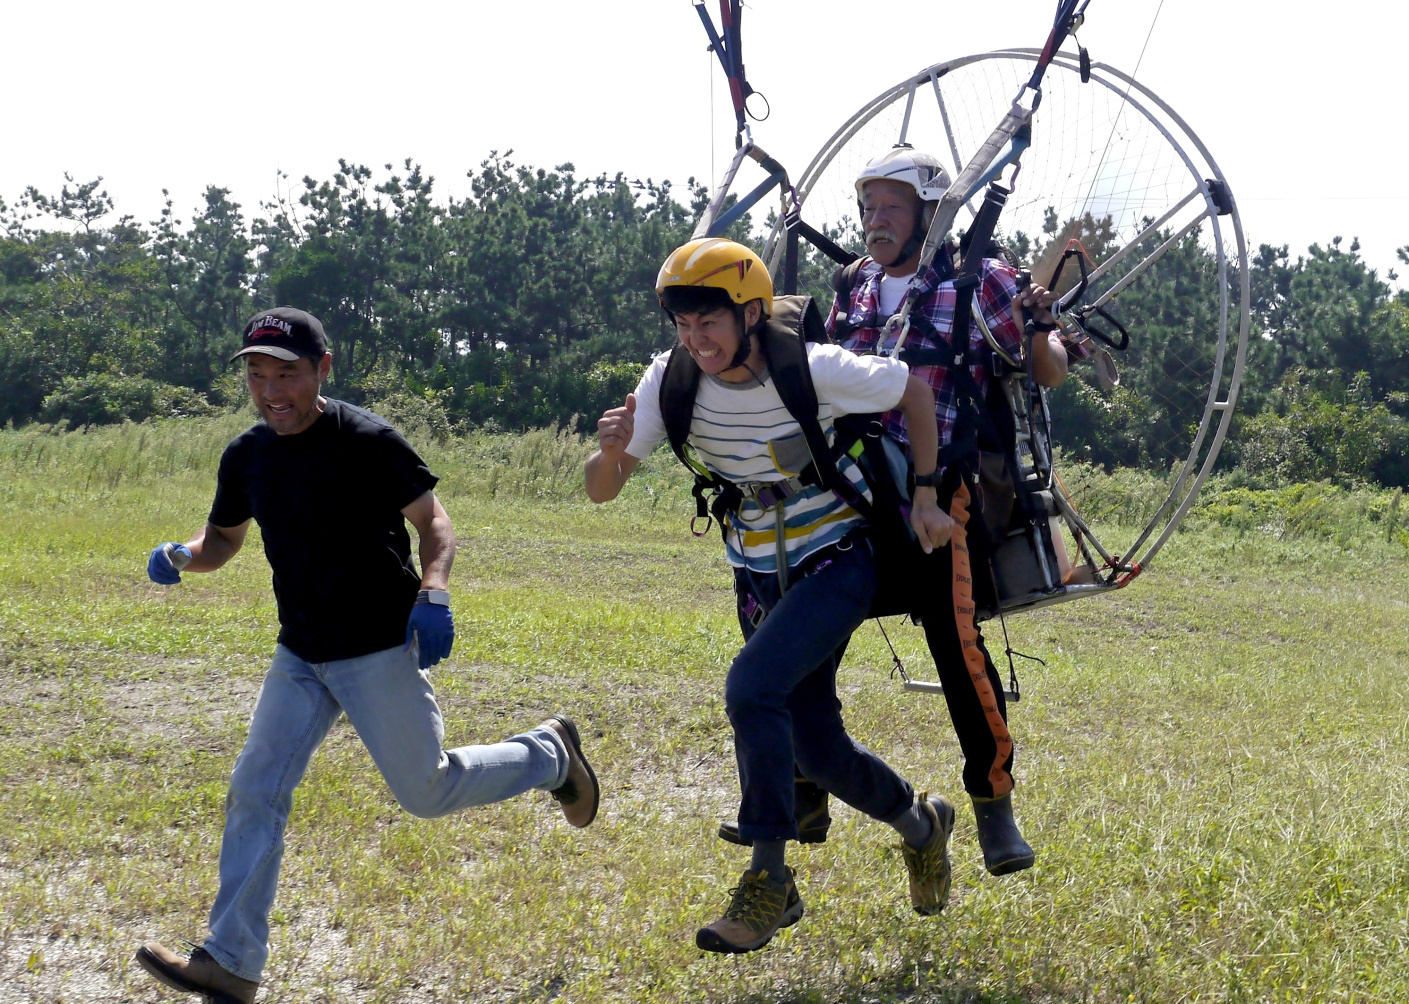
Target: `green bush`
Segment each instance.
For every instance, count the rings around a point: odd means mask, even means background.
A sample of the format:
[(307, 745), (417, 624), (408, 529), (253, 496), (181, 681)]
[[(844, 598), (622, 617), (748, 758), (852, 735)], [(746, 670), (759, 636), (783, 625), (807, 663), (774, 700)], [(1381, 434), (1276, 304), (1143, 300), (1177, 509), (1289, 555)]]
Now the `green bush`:
[(1348, 488), (1373, 481), (1391, 487), (1409, 487), (1409, 423), (1371, 396), (1368, 374), (1360, 373), (1346, 385), (1335, 379), (1299, 370), (1289, 372), (1273, 398), (1273, 406), (1241, 423), (1235, 446), (1237, 459), (1250, 476), (1282, 484), (1328, 481)]
[(58, 388), (44, 399), (40, 419), (51, 423), (66, 422), (72, 425), (108, 425), (126, 421), (140, 422), (159, 417), (192, 417), (213, 415), (219, 412), (200, 393), (190, 388), (167, 384), (144, 377), (109, 373), (93, 373), (80, 377), (65, 377)]
[(607, 409), (620, 406), (628, 393), (632, 392), (640, 381), (645, 366), (634, 362), (600, 360), (585, 371), (570, 371), (570, 376), (556, 389), (561, 409), (559, 413), (576, 416), (576, 428), (582, 433), (595, 433), (597, 419)]
[(426, 390), (419, 393), (404, 387), (368, 402), (368, 409), (389, 421), (409, 438), (443, 443), (455, 433), (455, 424), (447, 409), (448, 393)]

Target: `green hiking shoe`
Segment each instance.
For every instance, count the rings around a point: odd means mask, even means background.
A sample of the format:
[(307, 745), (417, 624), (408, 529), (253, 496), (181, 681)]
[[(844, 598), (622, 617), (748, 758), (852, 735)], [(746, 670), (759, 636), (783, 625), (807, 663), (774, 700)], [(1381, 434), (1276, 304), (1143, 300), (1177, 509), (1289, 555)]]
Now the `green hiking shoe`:
[[(812, 844), (825, 843), (831, 822), (828, 810), (828, 793), (818, 785), (799, 775), (795, 780), (794, 796), (795, 800), (794, 807), (798, 842)], [(751, 846), (753, 842), (741, 837), (736, 819), (721, 822), (717, 834), (723, 840), (743, 846)]]
[(725, 954), (741, 954), (764, 947), (780, 929), (793, 925), (803, 916), (804, 908), (797, 890), (792, 869), (786, 867), (786, 884), (770, 882), (767, 871), (743, 873), (739, 885), (730, 890), (731, 900), (722, 917), (696, 932), (696, 945), (701, 950)]
[(903, 842), (901, 846), (908, 873), (910, 901), (916, 912), (925, 916), (937, 915), (948, 903), (952, 877), (947, 845), (955, 823), (955, 808), (941, 796), (928, 797), (923, 791), (918, 798), (924, 812), (930, 815), (933, 827), (932, 834), (923, 847), (916, 849)]

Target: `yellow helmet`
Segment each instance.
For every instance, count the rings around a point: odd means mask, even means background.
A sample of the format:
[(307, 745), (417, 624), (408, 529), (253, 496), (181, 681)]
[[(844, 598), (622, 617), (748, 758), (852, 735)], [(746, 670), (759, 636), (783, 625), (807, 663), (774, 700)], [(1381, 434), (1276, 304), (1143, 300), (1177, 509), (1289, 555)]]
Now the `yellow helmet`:
[(745, 245), (722, 238), (703, 238), (688, 242), (670, 254), (660, 270), (656, 285), (657, 296), (662, 298), (671, 287), (708, 287), (723, 290), (735, 306), (741, 306), (754, 299), (761, 299), (764, 317), (771, 316), (773, 296), (772, 280), (761, 258)]

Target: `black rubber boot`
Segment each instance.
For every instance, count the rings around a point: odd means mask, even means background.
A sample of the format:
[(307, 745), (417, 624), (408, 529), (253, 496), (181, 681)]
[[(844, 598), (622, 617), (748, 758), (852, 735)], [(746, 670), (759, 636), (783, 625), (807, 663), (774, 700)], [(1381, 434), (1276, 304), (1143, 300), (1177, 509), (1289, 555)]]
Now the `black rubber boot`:
[[(828, 794), (824, 789), (799, 775), (795, 777), (795, 818), (797, 826), (799, 843), (825, 843), (831, 821), (828, 811)], [(752, 846), (752, 842), (741, 838), (736, 819), (720, 823), (718, 834), (721, 839), (744, 846)]]
[(1035, 859), (1034, 851), (1021, 835), (1014, 818), (1011, 794), (995, 799), (983, 799), (972, 797), (978, 835), (986, 869), (991, 875), (1000, 876), (1027, 869), (1033, 866)]

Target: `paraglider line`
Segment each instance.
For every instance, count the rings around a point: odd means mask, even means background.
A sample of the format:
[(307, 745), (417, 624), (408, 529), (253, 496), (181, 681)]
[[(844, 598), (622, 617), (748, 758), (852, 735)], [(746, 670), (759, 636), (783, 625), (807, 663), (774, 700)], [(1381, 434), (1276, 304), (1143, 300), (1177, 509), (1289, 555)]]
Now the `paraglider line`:
[(1142, 63), (1162, 9), (1164, 0), (1160, 0), (1133, 72), (1129, 76), (1120, 108), (1112, 122), (1111, 130), (1084, 200), (1080, 211), (1077, 215), (1078, 219), (1087, 212), (1095, 186), (1107, 157), (1122, 115), (1128, 103), (1129, 93)]

